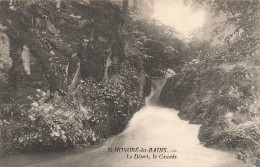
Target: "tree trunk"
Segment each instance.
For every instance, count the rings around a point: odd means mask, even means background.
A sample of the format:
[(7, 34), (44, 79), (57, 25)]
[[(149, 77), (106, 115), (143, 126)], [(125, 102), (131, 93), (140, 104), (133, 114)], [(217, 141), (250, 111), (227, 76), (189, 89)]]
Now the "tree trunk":
[(73, 91), (77, 86), (78, 82), (80, 78), (80, 61), (77, 65), (77, 69), (71, 83), (69, 86), (69, 91)]
[(123, 0), (122, 10), (123, 14), (123, 16), (126, 22), (127, 17), (129, 4), (129, 0)]
[(23, 80), (26, 73), (23, 66), (22, 53), (24, 44), (22, 39), (18, 37), (16, 38), (10, 38), (10, 56), (12, 60), (13, 61), (12, 66), (9, 72), (9, 84), (13, 86), (13, 87), (17, 87), (18, 85), (22, 83)]
[(106, 82), (108, 79), (108, 68), (111, 66), (112, 62), (111, 53), (111, 49), (109, 49), (108, 56), (106, 60), (105, 70), (104, 74), (104, 78), (103, 78)]

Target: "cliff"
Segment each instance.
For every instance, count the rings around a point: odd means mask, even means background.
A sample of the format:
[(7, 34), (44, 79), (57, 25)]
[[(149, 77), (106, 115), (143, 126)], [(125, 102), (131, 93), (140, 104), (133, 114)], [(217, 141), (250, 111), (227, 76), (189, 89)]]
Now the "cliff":
[(45, 1), (32, 3), (26, 2), (21, 2), (10, 8), (8, 2), (0, 1), (1, 28), (0, 83), (0, 105), (1, 109), (0, 120), (1, 131), (0, 136), (0, 152), (6, 154), (19, 150), (56, 150), (69, 148), (77, 146), (88, 146), (96, 144), (112, 135), (117, 134), (125, 128), (129, 119), (144, 105), (144, 89), (149, 91), (149, 85), (145, 87), (145, 74), (143, 65), (139, 58), (125, 48), (125, 42), (121, 32), (124, 21), (120, 7), (110, 2), (92, 1), (91, 3), (84, 1), (62, 1), (58, 10), (55, 2)]

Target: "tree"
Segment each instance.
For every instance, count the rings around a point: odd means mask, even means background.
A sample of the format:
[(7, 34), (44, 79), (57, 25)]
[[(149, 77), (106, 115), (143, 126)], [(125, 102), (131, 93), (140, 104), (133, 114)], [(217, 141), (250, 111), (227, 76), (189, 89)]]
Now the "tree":
[[(234, 32), (230, 35), (235, 35), (240, 32), (244, 34), (245, 34), (246, 37), (251, 36), (257, 31), (259, 30), (260, 12), (260, 1), (256, 0), (243, 0), (237, 1), (217, 0), (190, 0), (196, 5), (209, 5), (211, 8), (211, 12), (214, 13), (214, 16), (219, 16), (223, 12), (226, 16), (227, 20), (221, 24), (224, 24), (225, 26), (222, 26), (222, 30), (218, 25), (219, 31), (217, 32), (221, 32), (226, 26), (230, 25), (234, 26), (235, 27)], [(227, 36), (227, 38), (232, 38), (229, 36)]]
[[(254, 53), (259, 49), (259, 44), (260, 36), (259, 32), (260, 24), (260, 1), (256, 0), (242, 0), (238, 1), (224, 0), (186, 0), (197, 6), (205, 6), (205, 5), (210, 7), (210, 11), (212, 15), (212, 20), (216, 19), (213, 27), (215, 27), (213, 31), (210, 30), (212, 35), (211, 39), (224, 40), (226, 49), (222, 51), (219, 55), (225, 55), (224, 59), (228, 61), (237, 61), (249, 59), (255, 59), (258, 54)], [(224, 15), (226, 20), (222, 21), (218, 21), (219, 17), (223, 18)]]
[(123, 0), (122, 10), (124, 19), (125, 19), (126, 21), (128, 12), (129, 4), (129, 0)]

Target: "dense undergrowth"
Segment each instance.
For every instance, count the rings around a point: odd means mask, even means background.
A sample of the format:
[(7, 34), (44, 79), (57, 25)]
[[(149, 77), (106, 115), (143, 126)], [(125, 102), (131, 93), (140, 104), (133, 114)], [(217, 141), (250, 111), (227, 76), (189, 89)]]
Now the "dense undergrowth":
[[(244, 8), (248, 7), (247, 10), (242, 10), (247, 14), (239, 15), (239, 13), (225, 23), (222, 35), (219, 28), (216, 32), (224, 37), (222, 45), (215, 45), (210, 41), (203, 41), (196, 39), (192, 40), (186, 47), (184, 52), (186, 56), (187, 61), (180, 72), (175, 76), (169, 78), (162, 91), (161, 96), (161, 100), (164, 105), (178, 109), (180, 118), (187, 120), (191, 123), (200, 124), (199, 139), (205, 146), (218, 148), (228, 150), (238, 151), (237, 158), (246, 161), (249, 166), (260, 166), (260, 111), (259, 100), (260, 96), (259, 87), (260, 78), (259, 73), (259, 22), (259, 3), (255, 1), (249, 2), (220, 2), (214, 1), (215, 8), (219, 11), (226, 7), (225, 12), (230, 10), (234, 13), (240, 10), (241, 3), (244, 3)], [(226, 35), (225, 27), (231, 23), (236, 26), (235, 32), (228, 35)], [(237, 30), (241, 33), (235, 37)], [(246, 12), (255, 10), (252, 14)]]
[(1, 154), (8, 154), (17, 150), (24, 151), (61, 150), (77, 146), (87, 146), (95, 144), (112, 135), (117, 134), (123, 130), (132, 116), (144, 103), (145, 76), (143, 66), (138, 57), (124, 51), (124, 42), (121, 37), (119, 30), (123, 22), (121, 11), (117, 5), (107, 2), (94, 2), (90, 4), (85, 2), (63, 1), (60, 10), (57, 10), (53, 1), (47, 1), (31, 4), (24, 2), (16, 6), (15, 10), (11, 10), (6, 1), (1, 1), (1, 16), (6, 16), (1, 21), (2, 44), (6, 52), (1, 52), (1, 103), (0, 124), (1, 128), (0, 139), (0, 146)]
[(256, 63), (250, 61), (236, 62), (226, 62), (220, 63), (210, 58), (203, 60), (202, 61), (200, 56), (199, 58), (186, 65), (184, 69), (176, 76), (170, 78), (167, 82), (162, 92), (161, 97), (162, 103), (170, 107), (173, 107), (180, 110), (179, 115), (181, 118), (191, 121), (189, 123), (202, 124), (199, 134), (199, 140), (208, 146), (230, 150), (242, 151), (241, 155), (239, 154), (239, 158), (246, 160), (250, 163), (259, 165), (260, 128), (259, 111), (259, 66), (253, 65)]
[(39, 98), (33, 102), (30, 109), (26, 110), (17, 105), (9, 109), (12, 115), (3, 117), (5, 121), (1, 121), (1, 137), (3, 143), (1, 143), (2, 148), (10, 151), (7, 144), (20, 150), (56, 150), (68, 148), (79, 145), (84, 146), (88, 146), (112, 135), (122, 131), (127, 124), (132, 115), (143, 105), (143, 98), (142, 87), (144, 83), (143, 73), (137, 76), (138, 72), (130, 65), (128, 61), (124, 61), (119, 69), (120, 73), (113, 75), (109, 80), (105, 81), (97, 82), (91, 79), (86, 81), (81, 80), (81, 82), (73, 92), (69, 92), (66, 97), (62, 97), (56, 94), (50, 103), (44, 103), (46, 93), (38, 89), (36, 96)]
[(175, 68), (177, 63), (181, 62), (182, 42), (172, 35), (170, 30), (148, 19), (140, 18), (133, 12), (124, 20), (120, 7), (116, 4), (104, 1), (62, 1), (58, 11), (54, 1), (41, 1), (31, 4), (23, 1), (12, 10), (6, 1), (1, 1), (1, 19), (1, 41), (2, 50), (0, 57), (0, 106), (0, 146), (1, 154), (8, 154), (19, 151), (53, 151), (62, 150), (79, 146), (86, 147), (99, 143), (110, 136), (122, 132), (135, 112), (143, 106), (145, 96), (149, 95), (151, 88), (151, 76), (161, 76), (169, 68)]
[(136, 54), (140, 56), (143, 61), (146, 74), (150, 76), (164, 76), (165, 72), (169, 69), (171, 69), (177, 72), (179, 71), (184, 63), (183, 56), (183, 50), (184, 46), (183, 42), (174, 35), (176, 32), (170, 27), (168, 27), (153, 19), (145, 17), (139, 17), (132, 13), (133, 17), (125, 27), (126, 31), (132, 33), (127, 33), (125, 36), (131, 44), (131, 46), (137, 48), (137, 52)]

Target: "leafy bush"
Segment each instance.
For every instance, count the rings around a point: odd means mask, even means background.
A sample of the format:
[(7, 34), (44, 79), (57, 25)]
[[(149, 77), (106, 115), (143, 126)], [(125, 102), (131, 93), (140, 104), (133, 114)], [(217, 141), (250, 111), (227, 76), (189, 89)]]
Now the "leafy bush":
[(82, 123), (88, 118), (87, 115), (88, 111), (81, 106), (77, 106), (74, 101), (70, 101), (71, 96), (65, 101), (56, 94), (52, 103), (42, 103), (43, 99), (38, 100), (40, 101), (35, 101), (30, 105), (32, 106), (30, 110), (26, 110), (21, 108), (17, 108), (20, 106), (14, 106), (10, 109), (16, 112), (17, 114), (11, 116), (1, 121), (1, 141), (5, 143), (11, 143), (12, 147), (16, 148), (20, 150), (32, 150), (39, 149), (56, 150), (74, 146), (78, 144), (87, 144), (95, 142), (96, 140), (95, 134), (88, 125)]
[(118, 68), (119, 72), (110, 76), (108, 80), (104, 80), (99, 83), (92, 78), (88, 78), (88, 80), (82, 80), (75, 90), (71, 91), (64, 97), (59, 96), (57, 92), (49, 103), (44, 103), (48, 95), (44, 92), (38, 89), (36, 97), (27, 97), (31, 99), (30, 107), (22, 107), (23, 105), (14, 103), (7, 108), (11, 114), (7, 115), (2, 112), (0, 124), (1, 134), (0, 138), (1, 144), (1, 148), (6, 151), (13, 149), (25, 150), (56, 150), (74, 147), (79, 145), (86, 146), (94, 144), (105, 138), (120, 132), (125, 128), (133, 114), (142, 106), (144, 101), (143, 90), (145, 80), (144, 75), (131, 65), (131, 62), (125, 60)]
[[(6, 71), (7, 79), (5, 87), (1, 87), (0, 104), (0, 150), (6, 153), (16, 150), (51, 150), (64, 149), (81, 145), (92, 145), (112, 135), (117, 134), (123, 130), (132, 116), (144, 103), (144, 91), (145, 77), (142, 62), (138, 56), (128, 53), (124, 49), (124, 43), (119, 32), (119, 25), (122, 21), (120, 7), (112, 3), (102, 2), (95, 2), (91, 4), (72, 1), (62, 1), (60, 11), (56, 10), (55, 3), (49, 1), (31, 4), (23, 3), (17, 5), (15, 10), (10, 10), (7, 1), (0, 1), (1, 12), (5, 12), (5, 17), (0, 19), (1, 23), (7, 27), (5, 32), (9, 38), (10, 48), (10, 58), (13, 62), (12, 72)], [(22, 60), (16, 58), (20, 56), (17, 48), (21, 48), (26, 45), (29, 49), (31, 62), (31, 75), (21, 74), (23, 67)], [(104, 78), (105, 64), (110, 54), (113, 64), (107, 69), (108, 77)]]

